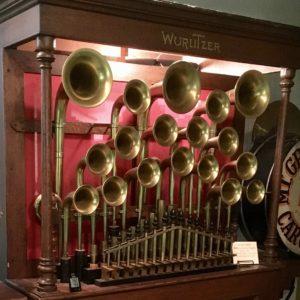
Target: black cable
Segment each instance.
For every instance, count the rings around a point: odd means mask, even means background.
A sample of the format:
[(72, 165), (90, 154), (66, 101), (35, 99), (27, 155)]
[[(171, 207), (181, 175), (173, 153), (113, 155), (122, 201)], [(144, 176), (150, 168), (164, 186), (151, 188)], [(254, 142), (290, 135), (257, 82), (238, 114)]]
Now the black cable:
[(285, 300), (289, 300), (293, 293), (295, 289), (295, 278), (294, 280), (291, 287), (289, 292), (285, 299)]

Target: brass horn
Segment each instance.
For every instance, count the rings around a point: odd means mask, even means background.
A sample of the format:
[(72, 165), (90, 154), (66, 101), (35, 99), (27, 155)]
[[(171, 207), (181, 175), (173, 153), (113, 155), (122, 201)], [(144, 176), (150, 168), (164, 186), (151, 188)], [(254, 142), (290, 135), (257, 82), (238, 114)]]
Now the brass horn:
[(136, 157), (138, 154), (140, 150), (141, 144), (140, 137), (138, 131), (132, 127), (128, 126), (124, 126), (118, 130), (114, 143), (115, 149), (121, 158), (125, 159), (130, 160)]
[(92, 173), (102, 176), (108, 175), (112, 169), (114, 164), (114, 155), (111, 148), (106, 144), (101, 143), (97, 143), (90, 147), (86, 155), (86, 162), (87, 166)]
[(185, 176), (189, 174), (193, 170), (194, 162), (194, 156), (191, 150), (185, 147), (179, 147), (172, 153), (171, 160), (171, 165), (172, 169), (174, 172), (174, 174), (181, 176)]
[(198, 116), (194, 116), (189, 122), (186, 131), (186, 135), (189, 142), (192, 147), (195, 147), (199, 148), (203, 146), (208, 140), (209, 136), (209, 126), (206, 121), (202, 118)]
[(201, 158), (199, 162), (196, 166), (197, 172), (200, 179), (205, 183), (210, 183), (214, 181), (217, 178), (219, 170), (219, 164), (215, 156), (211, 154), (206, 154), (201, 157)]
[(101, 189), (104, 200), (109, 206), (115, 207), (121, 205), (125, 202), (127, 195), (127, 183), (120, 177), (116, 176), (112, 176), (108, 178), (104, 181), (104, 182)]
[(246, 186), (245, 191), (246, 196), (248, 201), (252, 204), (255, 205), (259, 204), (264, 200), (265, 196), (265, 187), (262, 181), (258, 180), (259, 179), (254, 179)]
[(154, 187), (158, 183), (160, 179), (161, 173), (159, 162), (157, 159), (153, 158), (144, 158), (137, 167), (131, 169), (126, 172), (124, 176), (124, 181), (128, 182), (133, 179), (137, 178), (139, 182), (143, 187), (148, 188)]
[(154, 125), (142, 133), (141, 139), (145, 139), (146, 140), (150, 138), (155, 140), (159, 145), (164, 146), (170, 146), (174, 144), (177, 139), (178, 135), (178, 127), (176, 122), (174, 118), (171, 116), (167, 114), (163, 114), (156, 119)]
[(90, 185), (86, 184), (79, 186), (74, 193), (73, 199), (73, 203), (75, 210), (79, 213), (83, 215), (91, 215), (97, 208), (99, 204), (99, 195), (97, 189)]
[(145, 158), (139, 165), (137, 169), (137, 177), (141, 185), (147, 188), (151, 188), (157, 185), (159, 181), (161, 176), (161, 172), (159, 163), (157, 159), (151, 158)]
[(135, 79), (128, 82), (125, 88), (124, 95), (124, 103), (128, 110), (137, 115), (144, 113), (149, 107), (151, 103), (151, 93), (149, 88), (145, 82), (141, 80), (137, 79)]
[(238, 148), (239, 144), (239, 138), (237, 133), (235, 129), (231, 127), (226, 127), (222, 129), (217, 137), (210, 138), (204, 146), (202, 150), (204, 150), (212, 148), (218, 148), (219, 150), (223, 155), (230, 156), (234, 155)]
[(109, 95), (112, 85), (112, 72), (106, 59), (101, 54), (94, 50), (83, 48), (75, 51), (68, 57), (63, 66), (62, 75), (62, 83), (59, 88), (56, 96), (55, 119), (56, 156), (55, 187), (55, 193), (61, 196), (62, 168), (63, 158), (64, 125), (67, 105), (69, 99), (81, 106), (86, 107), (94, 107), (104, 102)]
[(233, 91), (229, 91), (229, 95), (231, 100), (235, 102), (236, 107), (240, 113), (246, 117), (254, 118), (257, 117), (263, 113), (267, 107), (270, 100), (270, 88), (267, 80), (262, 73), (256, 70), (249, 70), (240, 76)]
[(209, 95), (205, 103), (205, 106), (198, 109), (194, 112), (194, 116), (199, 116), (206, 113), (210, 119), (211, 120), (215, 123), (218, 124), (224, 122), (227, 118), (229, 114), (230, 108), (230, 100), (228, 96), (224, 91), (220, 90), (213, 90)]
[(168, 68), (164, 77), (163, 84), (163, 95), (166, 103), (169, 108), (173, 111), (177, 113), (182, 114), (186, 113), (190, 111), (195, 107), (199, 100), (199, 95), (201, 87), (199, 74), (196, 68), (190, 63), (182, 61), (177, 61)]
[(240, 199), (242, 192), (242, 187), (239, 181), (240, 180), (238, 180), (234, 178), (230, 178), (226, 180), (225, 180), (222, 185), (221, 188), (221, 197), (223, 202), (229, 206), (231, 206), (238, 202)]
[(243, 180), (248, 180), (252, 178), (255, 174), (257, 170), (257, 160), (254, 154), (250, 152), (245, 152), (241, 154), (240, 154), (237, 160), (232, 161), (228, 163), (223, 166), (220, 172), (221, 177), (223, 177), (226, 172), (231, 170), (234, 169), (238, 177)]

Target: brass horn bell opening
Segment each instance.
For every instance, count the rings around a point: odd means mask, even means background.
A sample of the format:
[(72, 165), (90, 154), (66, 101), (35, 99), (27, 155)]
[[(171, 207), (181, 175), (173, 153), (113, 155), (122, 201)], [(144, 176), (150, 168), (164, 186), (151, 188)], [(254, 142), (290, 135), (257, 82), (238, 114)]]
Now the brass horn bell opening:
[(206, 113), (208, 116), (213, 122), (218, 124), (224, 122), (227, 118), (229, 114), (230, 108), (230, 100), (228, 96), (224, 91), (220, 90), (213, 90), (209, 95), (206, 101)]
[(257, 170), (257, 164), (258, 166), (257, 160), (254, 154), (250, 152), (247, 152), (243, 153), (238, 157), (236, 167), (236, 172), (239, 178), (244, 180), (248, 180), (252, 178), (255, 174)]
[(197, 168), (197, 172), (201, 180), (205, 183), (210, 183), (214, 181), (217, 177), (219, 172), (219, 164), (217, 160), (214, 155), (210, 154), (205, 154), (201, 159), (198, 164)]
[(84, 48), (75, 51), (68, 57), (63, 67), (62, 74), (62, 80), (65, 91), (69, 97), (73, 101), (84, 107), (94, 107), (102, 103), (108, 96), (111, 90), (113, 79), (111, 68), (105, 57), (95, 50)]
[(246, 190), (246, 195), (247, 199), (251, 204), (255, 205), (259, 204), (264, 200), (265, 196), (265, 187), (261, 180), (254, 179), (247, 185)]
[(242, 75), (238, 80), (236, 84), (235, 91), (235, 104), (240, 113), (246, 117), (257, 117), (263, 113), (267, 107), (270, 100), (270, 88), (267, 80), (261, 72), (254, 70), (249, 70)]
[(151, 96), (150, 91), (147, 85), (144, 81), (137, 79), (135, 79), (128, 82), (125, 88), (124, 93), (123, 99), (124, 103), (128, 110), (134, 114), (140, 114), (145, 112), (149, 107), (151, 103)]
[(78, 187), (74, 193), (73, 202), (74, 207), (76, 211), (84, 215), (89, 215), (93, 213), (97, 208), (99, 204), (99, 195), (97, 189), (90, 185), (85, 185)]
[(167, 70), (163, 82), (163, 95), (166, 103), (169, 108), (173, 111), (177, 113), (182, 114), (186, 113), (192, 110), (196, 105), (198, 103), (200, 90), (201, 87), (199, 74), (195, 66), (190, 63), (182, 61), (177, 61), (170, 66)]
[(147, 188), (151, 188), (157, 185), (161, 177), (161, 173), (160, 166), (157, 160), (152, 158), (146, 158), (142, 160), (142, 161), (139, 165), (137, 171), (137, 176), (139, 181), (141, 185)]
[(111, 149), (108, 145), (99, 143), (92, 146), (88, 151), (86, 157), (86, 162), (87, 166), (92, 173), (103, 176), (108, 175), (112, 169), (114, 164), (114, 157), (113, 153)]
[(178, 147), (173, 153), (171, 157), (171, 166), (174, 173), (175, 174), (181, 176), (185, 176), (189, 174), (193, 170), (194, 164), (194, 156), (191, 150), (185, 147)]
[(156, 119), (154, 124), (153, 127), (153, 136), (157, 143), (161, 145), (162, 146), (170, 146), (174, 144), (177, 139), (178, 135), (178, 127), (176, 122), (174, 118), (171, 116), (167, 114), (163, 114)]
[(136, 157), (138, 154), (140, 150), (141, 144), (140, 137), (138, 132), (135, 128), (128, 126), (124, 126), (118, 130), (116, 137), (114, 142), (116, 151), (117, 151), (118, 155), (124, 159), (130, 160)]
[(189, 122), (187, 128), (186, 135), (189, 142), (191, 146), (199, 148), (203, 146), (207, 141), (209, 137), (209, 126), (207, 122), (202, 118), (198, 116), (194, 116)]
[(127, 183), (121, 178), (117, 176), (111, 176), (103, 183), (102, 188), (102, 194), (105, 202), (110, 206), (115, 207), (121, 205), (126, 201), (127, 193)]
[(226, 180), (225, 180), (221, 187), (221, 197), (223, 202), (230, 206), (233, 205), (239, 201), (242, 194), (242, 187), (239, 181), (240, 180), (238, 180), (234, 178), (230, 178)]
[(239, 139), (238, 134), (234, 128), (230, 127), (224, 127), (220, 132), (218, 136), (218, 147), (221, 153), (227, 156), (231, 156), (235, 154), (238, 148), (239, 144)]

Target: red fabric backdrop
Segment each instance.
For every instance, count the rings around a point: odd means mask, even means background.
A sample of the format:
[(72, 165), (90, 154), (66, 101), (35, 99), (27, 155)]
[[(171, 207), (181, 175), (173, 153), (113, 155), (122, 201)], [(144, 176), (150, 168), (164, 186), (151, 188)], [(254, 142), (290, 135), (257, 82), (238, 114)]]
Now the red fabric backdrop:
[[(27, 229), (28, 234), (27, 239), (27, 255), (28, 259), (34, 259), (40, 257), (40, 223), (35, 215), (33, 207), (34, 200), (40, 193), (40, 134), (25, 134), (25, 157), (26, 179), (26, 195)], [(75, 173), (77, 163), (85, 154), (88, 148), (95, 143), (106, 140), (109, 136), (95, 135), (65, 135), (63, 171), (63, 182), (62, 193), (63, 197), (76, 188)], [(122, 82), (114, 82), (113, 87), (108, 100), (98, 107), (88, 109), (82, 108), (70, 101), (68, 107), (67, 112), (66, 121), (77, 122), (102, 123), (110, 123), (110, 118), (112, 106), (117, 97), (122, 94), (126, 83)], [(24, 74), (24, 87), (25, 85), (24, 97), (25, 115), (26, 119), (40, 119), (40, 76), (35, 74)], [(174, 113), (166, 106), (163, 99), (159, 99), (152, 105), (150, 116), (150, 123), (152, 124), (158, 116), (164, 113), (170, 114), (175, 117), (179, 127), (186, 127), (188, 122), (192, 115), (194, 110), (189, 113), (182, 115)], [(168, 157), (169, 153), (168, 148), (162, 147), (154, 143), (150, 143), (149, 150), (149, 156), (157, 157), (161, 159)], [(120, 124), (133, 124), (134, 120), (133, 115), (123, 108), (120, 117)], [(119, 176), (131, 167), (131, 162), (124, 160), (118, 158), (117, 163)], [(56, 92), (60, 83), (60, 77), (56, 76), (52, 80), (53, 87), (52, 100), (53, 115), (54, 115), (55, 99)], [(76, 224), (71, 224), (71, 248), (74, 249), (76, 242)], [(85, 182), (98, 186), (97, 178), (85, 171)], [(203, 103), (210, 91), (205, 90), (201, 92), (199, 103), (195, 109), (199, 108)], [(164, 180), (163, 193), (163, 197), (168, 202), (168, 180)], [(89, 233), (88, 224), (85, 224), (83, 229), (84, 235), (83, 239), (87, 242)], [(229, 119), (222, 126), (229, 125), (233, 117), (233, 109)], [(219, 161), (223, 163), (229, 160), (218, 155)], [(175, 198), (178, 194), (178, 180), (176, 180), (175, 193)], [(97, 238), (100, 239), (101, 229), (98, 223)], [(164, 177), (167, 178), (169, 172), (165, 172)], [(149, 202), (153, 193), (150, 192)], [(204, 118), (209, 122), (205, 114)], [(187, 144), (183, 140), (182, 145)], [(54, 170), (54, 159), (53, 161), (53, 172)]]

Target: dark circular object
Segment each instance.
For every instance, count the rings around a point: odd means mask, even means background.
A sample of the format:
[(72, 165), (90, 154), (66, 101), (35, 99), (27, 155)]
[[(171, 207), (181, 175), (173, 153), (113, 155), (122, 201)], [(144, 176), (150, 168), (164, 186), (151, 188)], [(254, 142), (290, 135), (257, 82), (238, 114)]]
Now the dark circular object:
[[(276, 145), (276, 134), (272, 133), (262, 139), (258, 139), (250, 151), (255, 154), (258, 162), (258, 168), (254, 179), (259, 179), (265, 184), (266, 190), (265, 199), (260, 204), (256, 205), (251, 204), (246, 198), (245, 196), (242, 197), (240, 205), (240, 228), (246, 239), (257, 241), (259, 247), (263, 249), (267, 231), (268, 210), (269, 208), (268, 204), (271, 200), (271, 177), (275, 158), (274, 157), (274, 153)], [(287, 134), (286, 137), (283, 149), (283, 158), (287, 155), (290, 150), (300, 139), (300, 137), (294, 134)], [(245, 187), (251, 180), (242, 182)], [(280, 240), (279, 238), (281, 248), (286, 248)]]

